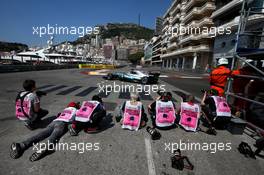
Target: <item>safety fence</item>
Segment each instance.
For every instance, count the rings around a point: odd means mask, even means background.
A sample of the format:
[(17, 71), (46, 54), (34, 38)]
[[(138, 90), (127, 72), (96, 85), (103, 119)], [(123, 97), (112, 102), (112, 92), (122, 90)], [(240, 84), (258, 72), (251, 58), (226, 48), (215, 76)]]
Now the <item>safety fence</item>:
[(6, 73), (17, 72), (34, 71), (48, 70), (63, 69), (67, 69), (78, 68), (78, 65), (74, 64), (62, 65), (57, 65), (54, 64), (50, 65), (0, 65), (0, 73)]
[[(248, 67), (247, 70), (250, 73), (245, 73), (241, 75), (234, 75), (228, 79), (228, 85), (225, 93), (230, 104), (234, 107), (236, 111), (242, 112), (242, 116), (239, 116), (244, 119), (248, 122), (248, 126), (256, 131), (260, 134), (264, 135), (264, 117), (263, 113), (264, 105), (264, 94), (263, 90), (264, 78), (264, 69), (262, 59), (263, 61), (264, 51), (263, 45), (264, 39), (264, 8), (251, 7), (249, 0), (244, 0), (242, 6), (236, 41), (234, 56), (233, 55), (231, 70), (240, 70), (238, 65), (245, 65), (241, 67)], [(252, 20), (249, 20), (254, 16), (258, 21), (258, 29), (252, 29)], [(233, 88), (235, 84), (237, 87)], [(235, 82), (234, 80), (240, 80)]]

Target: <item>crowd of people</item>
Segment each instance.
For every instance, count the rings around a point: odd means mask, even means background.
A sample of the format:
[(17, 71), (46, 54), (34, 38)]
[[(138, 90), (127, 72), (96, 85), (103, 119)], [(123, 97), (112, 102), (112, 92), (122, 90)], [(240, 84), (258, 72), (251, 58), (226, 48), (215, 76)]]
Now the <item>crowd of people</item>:
[[(227, 78), (231, 75), (239, 74), (242, 72), (247, 72), (248, 68), (243, 68), (240, 70), (231, 72), (227, 67), (228, 60), (221, 58), (218, 62), (218, 67), (211, 72), (210, 80), (211, 88), (203, 91), (204, 95), (201, 103), (196, 103), (194, 95), (189, 95), (187, 99), (181, 102), (178, 108), (172, 100), (172, 93), (158, 91), (158, 96), (152, 103), (148, 105), (146, 111), (143, 104), (140, 100), (140, 97), (135, 93), (130, 94), (131, 99), (126, 101), (118, 107), (118, 111), (116, 115), (116, 121), (120, 123), (123, 129), (136, 131), (148, 125), (152, 125), (152, 129), (168, 130), (179, 126), (189, 132), (203, 131), (208, 134), (217, 135), (216, 128), (225, 129), (232, 118), (231, 109), (224, 95)], [(70, 102), (47, 127), (38, 133), (21, 142), (16, 142), (12, 143), (10, 151), (10, 156), (15, 159), (21, 157), (25, 151), (33, 145), (47, 138), (50, 143), (56, 144), (68, 130), (71, 136), (78, 136), (79, 132), (83, 130), (84, 132), (91, 133), (100, 132), (100, 125), (103, 119), (106, 117), (107, 113), (103, 100), (98, 95), (94, 95), (91, 100), (83, 101), (82, 104), (78, 102)], [(37, 90), (35, 80), (26, 80), (23, 84), (24, 90), (17, 95), (16, 102), (16, 115), (18, 119), (23, 121), (26, 127), (32, 130), (36, 127), (36, 123), (43, 121), (40, 119), (49, 114), (47, 110), (41, 108), (40, 103), (40, 97), (46, 94)], [(49, 153), (51, 149), (43, 149), (37, 151), (31, 155), (30, 160), (35, 161), (40, 159)], [(235, 91), (241, 91), (241, 88), (233, 87)], [(239, 102), (235, 101), (234, 104), (240, 106)], [(150, 118), (151, 123), (148, 124)], [(147, 112), (150, 117), (148, 118)]]

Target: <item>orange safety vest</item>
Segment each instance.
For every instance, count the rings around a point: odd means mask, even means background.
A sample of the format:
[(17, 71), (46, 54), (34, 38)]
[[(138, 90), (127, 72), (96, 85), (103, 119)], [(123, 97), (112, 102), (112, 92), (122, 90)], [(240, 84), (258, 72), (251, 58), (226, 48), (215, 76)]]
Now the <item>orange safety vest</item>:
[(224, 91), (228, 76), (230, 75), (231, 71), (227, 68), (224, 66), (219, 66), (219, 67), (215, 69), (211, 72), (210, 79), (210, 83), (211, 87), (209, 88), (217, 90), (219, 94), (219, 96), (224, 96)]

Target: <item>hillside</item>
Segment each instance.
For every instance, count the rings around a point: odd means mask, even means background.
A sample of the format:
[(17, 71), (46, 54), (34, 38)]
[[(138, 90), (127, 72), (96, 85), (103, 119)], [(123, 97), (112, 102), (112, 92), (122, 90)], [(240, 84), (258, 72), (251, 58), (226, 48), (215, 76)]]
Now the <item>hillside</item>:
[(123, 36), (128, 39), (133, 39), (137, 40), (141, 39), (150, 40), (154, 33), (154, 30), (141, 26), (139, 26), (135, 24), (126, 24), (112, 23), (108, 23), (103, 29), (102, 27), (101, 34), (103, 39), (118, 36)]
[(5, 52), (15, 51), (17, 52), (25, 50), (29, 49), (27, 48), (29, 47), (25, 44), (17, 43), (13, 43), (0, 41), (0, 51)]
[[(149, 40), (153, 37), (154, 31), (154, 30), (141, 26), (131, 23), (108, 23), (107, 25), (103, 26), (99, 26), (100, 28), (100, 34), (102, 38), (103, 39), (117, 37), (115, 36), (121, 37), (121, 36), (128, 39), (132, 39), (137, 40), (142, 39)], [(89, 43), (89, 40), (95, 36), (92, 35), (85, 35), (84, 37), (78, 38), (75, 42), (74, 40), (73, 44), (88, 43)]]

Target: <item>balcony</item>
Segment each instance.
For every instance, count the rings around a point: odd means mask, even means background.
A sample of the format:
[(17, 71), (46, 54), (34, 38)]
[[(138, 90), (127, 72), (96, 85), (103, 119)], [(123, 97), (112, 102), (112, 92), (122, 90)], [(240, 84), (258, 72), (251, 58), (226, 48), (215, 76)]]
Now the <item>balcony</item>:
[(202, 52), (210, 52), (212, 51), (210, 47), (208, 46), (210, 45), (206, 45), (202, 44), (204, 45), (192, 46), (190, 46), (179, 49), (176, 50), (176, 51), (169, 53), (161, 55), (161, 58), (165, 58), (172, 57), (178, 55), (189, 53)]
[(152, 63), (157, 63), (162, 62), (162, 59), (160, 58), (160, 55), (154, 59), (153, 57)]
[[(215, 18), (220, 15), (228, 11), (229, 11), (235, 7), (242, 4), (243, 2), (243, 0), (232, 0), (232, 1), (225, 5), (219, 9), (213, 12), (211, 16), (213, 18)], [(250, 0), (248, 1), (252, 1), (254, 0)]]
[(240, 16), (235, 17), (233, 20), (232, 20), (222, 25), (217, 27), (218, 28), (224, 28), (225, 29), (230, 27), (231, 29), (237, 26), (238, 26), (240, 18)]
[(169, 26), (167, 24), (162, 30), (162, 32), (166, 32), (166, 30), (167, 30)]
[(179, 44), (183, 44), (187, 43), (191, 41), (197, 41), (207, 39), (211, 39), (212, 37), (207, 34), (201, 34), (197, 35), (190, 35), (182, 37), (182, 38), (179, 43)]
[(178, 35), (175, 34), (171, 36), (170, 41), (171, 42), (175, 41), (176, 39), (177, 41)]
[(169, 22), (169, 17), (165, 18), (164, 17), (163, 26), (164, 26), (168, 24)]
[(181, 16), (180, 19), (181, 23), (183, 21), (185, 17), (183, 16)]
[(162, 53), (166, 51), (168, 49), (165, 47), (164, 46), (161, 50)]
[(180, 11), (182, 6), (182, 4), (180, 2), (176, 7), (176, 11)]
[(177, 48), (178, 46), (179, 45), (175, 42), (173, 43), (168, 45), (167, 51), (168, 50), (173, 50)]
[(152, 47), (153, 50), (157, 49), (161, 47), (161, 41), (160, 41)]
[(163, 35), (165, 37), (163, 38), (162, 36), (162, 40), (161, 44), (164, 45), (168, 43), (169, 42), (168, 37)]
[(152, 54), (157, 54), (161, 52), (161, 48), (157, 48), (159, 49), (153, 50)]
[(174, 0), (170, 7), (169, 7), (163, 17), (164, 18), (168, 17), (173, 8), (175, 7), (178, 2), (178, 0)]
[(181, 6), (181, 4), (178, 4), (174, 10), (170, 13), (170, 16), (174, 16), (176, 13), (180, 12)]
[(205, 17), (209, 16), (211, 12), (215, 10), (216, 7), (215, 7), (214, 3), (210, 2), (206, 3), (204, 6), (200, 7), (194, 7), (191, 12), (184, 17), (183, 21), (186, 23), (189, 21), (187, 20), (191, 20), (194, 16), (201, 16)]
[(162, 36), (162, 40), (167, 40), (168, 36), (169, 35), (165, 32)]
[(157, 60), (154, 58), (158, 58), (159, 59), (161, 55), (162, 54), (157, 54), (155, 55), (154, 55), (150, 58)]
[(157, 47), (157, 46), (161, 45), (162, 39), (161, 41), (161, 36), (160, 36), (156, 38), (157, 39), (152, 42), (153, 47)]
[(181, 12), (180, 19), (180, 21), (182, 21), (186, 15), (186, 13), (185, 12)]
[(214, 25), (214, 24), (211, 18), (207, 17), (204, 18), (200, 20), (195, 20), (187, 24), (188, 26), (192, 27), (196, 27), (209, 26)]
[[(238, 23), (239, 25), (240, 16), (235, 17), (232, 21), (231, 19), (231, 21), (224, 24), (220, 26), (218, 26), (218, 28), (222, 28), (226, 29), (227, 28), (231, 28), (231, 30), (233, 30), (237, 29)], [(264, 21), (264, 17), (263, 15), (255, 14), (257, 15), (252, 15), (248, 17), (247, 25), (253, 25), (259, 23), (263, 23)]]
[(172, 19), (171, 23), (172, 25), (175, 24), (176, 21), (180, 19), (180, 14), (176, 14), (176, 16)]
[[(170, 39), (171, 42), (177, 40), (177, 39), (179, 36), (179, 32), (177, 31), (174, 32), (176, 33), (172, 33)], [(179, 29), (180, 28), (176, 29), (179, 30)]]
[(186, 12), (187, 11), (191, 8), (195, 6), (195, 5), (200, 3), (207, 2), (207, 0), (190, 0), (185, 6), (183, 10)]

